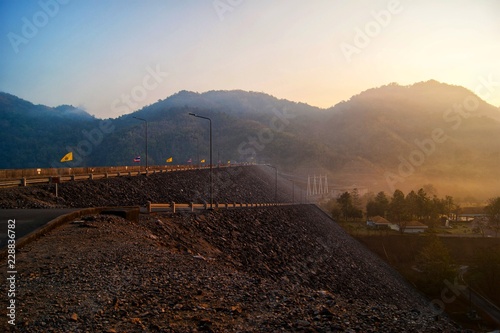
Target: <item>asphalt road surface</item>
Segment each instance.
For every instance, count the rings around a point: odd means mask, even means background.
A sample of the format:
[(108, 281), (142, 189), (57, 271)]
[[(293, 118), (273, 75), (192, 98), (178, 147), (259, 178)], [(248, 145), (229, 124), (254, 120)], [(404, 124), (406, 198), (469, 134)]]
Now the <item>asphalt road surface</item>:
[(17, 240), (49, 222), (59, 216), (64, 215), (70, 212), (78, 210), (79, 209), (2, 209), (0, 212), (0, 249), (3, 249), (7, 244), (7, 228), (9, 220), (15, 220), (15, 239)]

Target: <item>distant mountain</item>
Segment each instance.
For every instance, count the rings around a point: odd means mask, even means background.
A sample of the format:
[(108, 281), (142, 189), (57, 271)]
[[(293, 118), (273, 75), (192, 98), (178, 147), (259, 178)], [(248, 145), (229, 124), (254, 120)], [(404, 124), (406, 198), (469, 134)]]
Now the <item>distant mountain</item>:
[(416, 184), (439, 183), (441, 188), (448, 188), (461, 195), (469, 195), (469, 188), (475, 193), (490, 193), (498, 188), (500, 176), (500, 133), (499, 110), (483, 101), (470, 91), (462, 87), (452, 86), (433, 81), (416, 83), (411, 86), (401, 86), (394, 84), (366, 91), (328, 110), (329, 118), (321, 135), (326, 142), (349, 153), (351, 159), (338, 173), (358, 182), (377, 184), (382, 188), (391, 183), (398, 187), (411, 188)]
[(2, 115), (4, 117), (12, 116), (10, 117), (33, 118), (47, 118), (51, 119), (56, 118), (64, 118), (68, 119), (78, 117), (85, 120), (91, 120), (95, 118), (85, 111), (74, 107), (70, 105), (63, 105), (53, 108), (42, 105), (35, 105), (28, 101), (19, 98), (11, 94), (0, 92), (0, 103)]
[(53, 164), (58, 165), (59, 160), (65, 153), (65, 147), (78, 142), (78, 132), (74, 132), (76, 128), (86, 129), (93, 128), (98, 120), (84, 111), (67, 105), (54, 108), (41, 105), (36, 105), (12, 95), (0, 92), (0, 136), (3, 147), (0, 151), (0, 168), (24, 168), (49, 167)]
[[(455, 196), (467, 196), (486, 197), (500, 188), (500, 109), (488, 104), (465, 88), (427, 80), (407, 87), (393, 84), (367, 90), (328, 109), (322, 109), (273, 97), (263, 93), (239, 91), (210, 91), (202, 94), (183, 91), (128, 115), (106, 121), (94, 118), (82, 111), (70, 106), (51, 108), (32, 104), (7, 94), (0, 94), (1, 133), (3, 142), (11, 143), (0, 159), (0, 168), (67, 166), (131, 165), (133, 157), (140, 155), (145, 160), (145, 123), (132, 117), (148, 119), (148, 164), (166, 164), (167, 157), (173, 157), (175, 164), (184, 164), (187, 160), (208, 159), (209, 147), (208, 124), (207, 120), (191, 117), (187, 113), (195, 113), (212, 118), (213, 133), (214, 161), (274, 163), (283, 172), (300, 175), (329, 174), (329, 183), (341, 186), (354, 184), (388, 192), (398, 188), (405, 190), (430, 183), (445, 193), (453, 192)], [(67, 147), (75, 152), (75, 161), (63, 164), (58, 161), (67, 151)]]
[(85, 111), (70, 105), (61, 105), (54, 108), (52, 109), (54, 110), (56, 115), (60, 117), (64, 117), (79, 118), (82, 120), (89, 120), (94, 117)]

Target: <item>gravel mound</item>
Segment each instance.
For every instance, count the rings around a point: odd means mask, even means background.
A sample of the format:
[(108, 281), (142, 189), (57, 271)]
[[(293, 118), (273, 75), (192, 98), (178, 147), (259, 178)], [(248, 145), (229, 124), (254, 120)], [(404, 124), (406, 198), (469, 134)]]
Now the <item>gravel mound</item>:
[[(58, 192), (59, 198), (55, 198), (55, 185), (32, 186), (28, 187), (0, 189), (0, 208), (10, 209), (73, 207), (122, 206), (145, 205), (148, 201), (155, 202), (204, 203), (210, 200), (209, 170), (191, 170), (185, 171), (151, 174), (147, 176), (125, 176), (87, 181), (66, 182), (58, 185)], [(254, 166), (214, 169), (214, 202), (263, 203), (274, 202), (274, 177), (262, 171), (263, 167)], [(291, 200), (290, 195), (284, 191), (279, 193), (278, 200)]]
[[(313, 205), (209, 211), (197, 214), (169, 213), (142, 216), (138, 222), (131, 222), (117, 217), (100, 215), (85, 217), (83, 223), (68, 223), (24, 248), (17, 255), (18, 280), (16, 332), (461, 332), (446, 317), (434, 316), (427, 302), (401, 279), (390, 267), (359, 244)], [(6, 316), (6, 303), (2, 297), (2, 316)], [(7, 270), (4, 264), (0, 274), (4, 275)], [(6, 330), (15, 330), (7, 325)]]

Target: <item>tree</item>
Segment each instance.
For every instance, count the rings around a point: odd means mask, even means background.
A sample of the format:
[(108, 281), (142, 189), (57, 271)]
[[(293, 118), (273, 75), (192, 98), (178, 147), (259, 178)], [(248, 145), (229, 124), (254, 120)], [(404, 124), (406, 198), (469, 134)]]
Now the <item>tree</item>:
[(361, 200), (360, 195), (359, 197), (359, 192), (357, 188), (354, 188), (351, 195), (352, 200), (352, 204), (355, 208), (359, 209), (362, 207)]
[(398, 225), (401, 233), (403, 233), (406, 227), (407, 220), (406, 217), (406, 206), (405, 197), (403, 192), (397, 189), (394, 193), (390, 201), (388, 215), (391, 220)]
[(375, 216), (377, 216), (378, 211), (376, 205), (376, 203), (372, 200), (371, 200), (367, 203), (366, 207), (366, 211), (368, 219), (369, 218)]
[(411, 220), (418, 219), (419, 217), (419, 199), (417, 194), (412, 190), (412, 191), (407, 194), (405, 200), (405, 205), (406, 217)]
[[(440, 215), (446, 215), (445, 204), (445, 199), (440, 199), (436, 196), (434, 195), (432, 199), (429, 202), (429, 218), (428, 222), (429, 222), (431, 226), (434, 226), (436, 222), (440, 221), (439, 220)], [(443, 222), (447, 219), (445, 218), (444, 218), (442, 222)]]
[(345, 192), (337, 198), (337, 202), (339, 205), (339, 207), (341, 214), (345, 220), (347, 220), (351, 218), (362, 218), (363, 216), (362, 211), (354, 206), (353, 202), (353, 198), (349, 192)]
[(447, 280), (451, 282), (456, 275), (456, 272), (453, 266), (452, 260), (448, 250), (437, 236), (429, 236), (429, 241), (427, 245), (423, 247), (416, 257), (417, 266), (423, 271), (423, 283), (431, 292), (435, 292), (442, 288), (443, 284)]
[(349, 212), (352, 206), (352, 198), (349, 192), (344, 192), (344, 193), (340, 195), (337, 199), (337, 203), (338, 203), (340, 207), (341, 214), (344, 218), (346, 221)]
[(327, 203), (326, 207), (331, 214), (333, 219), (337, 222), (340, 218), (342, 214), (342, 212), (339, 205), (336, 200), (332, 199)]
[(442, 203), (443, 207), (443, 213), (446, 214), (449, 220), (451, 219), (451, 214), (457, 207), (457, 206), (454, 202), (454, 201), (453, 197), (447, 195), (443, 201)]
[(368, 202), (366, 208), (367, 212), (367, 216), (371, 217), (374, 216), (379, 216), (386, 217), (389, 209), (389, 200), (384, 192), (379, 192), (373, 199)]
[(431, 218), (432, 204), (430, 199), (424, 189), (422, 188), (418, 190), (417, 195), (417, 214), (418, 220), (423, 221), (429, 221)]
[(488, 215), (490, 228), (494, 230), (495, 232), (495, 237), (498, 237), (498, 234), (500, 230), (500, 197), (495, 197), (497, 198), (492, 198), (488, 200), (489, 204), (485, 207), (485, 210)]

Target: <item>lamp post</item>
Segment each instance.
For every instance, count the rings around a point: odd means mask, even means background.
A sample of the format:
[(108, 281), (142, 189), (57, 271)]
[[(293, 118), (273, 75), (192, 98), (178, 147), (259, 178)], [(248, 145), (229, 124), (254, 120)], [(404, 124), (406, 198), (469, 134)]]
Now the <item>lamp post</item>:
[(198, 118), (205, 119), (209, 121), (210, 131), (210, 209), (213, 209), (213, 175), (212, 156), (212, 123), (210, 118), (198, 115), (194, 113), (189, 113), (190, 116), (193, 116)]
[(277, 179), (278, 175), (278, 171), (276, 167), (269, 164), (266, 165), (268, 166), (275, 169), (275, 205), (277, 202), (277, 191), (278, 183)]
[(145, 128), (146, 128), (145, 136), (146, 136), (145, 140), (146, 142), (146, 173), (147, 175), (148, 167), (148, 123), (145, 119), (133, 116), (133, 118), (142, 121), (144, 121), (146, 126)]

